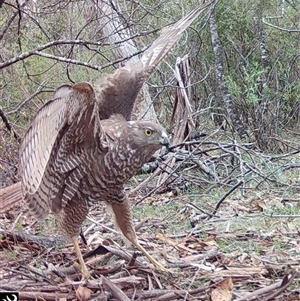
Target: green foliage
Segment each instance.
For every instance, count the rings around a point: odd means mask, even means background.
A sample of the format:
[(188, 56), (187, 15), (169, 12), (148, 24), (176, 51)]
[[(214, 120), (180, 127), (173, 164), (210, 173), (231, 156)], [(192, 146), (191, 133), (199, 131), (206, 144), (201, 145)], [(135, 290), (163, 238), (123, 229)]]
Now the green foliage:
[[(266, 124), (272, 124), (273, 129), (267, 129), (268, 133), (280, 133), (282, 126), (296, 127), (300, 124), (299, 115), (299, 32), (292, 33), (264, 24), (263, 20), (280, 28), (296, 29), (299, 23), (298, 4), (293, 6), (279, 0), (262, 2), (255, 0), (241, 2), (236, 0), (219, 1), (216, 8), (218, 32), (223, 50), (223, 55), (227, 85), (233, 96), (243, 123), (248, 125), (250, 132), (254, 132), (257, 140), (262, 140), (262, 133), (257, 134), (253, 125), (264, 128)], [(0, 106), (7, 112), (12, 111), (37, 91), (41, 91), (15, 113), (9, 115), (10, 121), (18, 126), (17, 130), (21, 135), (28, 126), (33, 116), (43, 103), (50, 99), (53, 91), (62, 84), (83, 81), (94, 82), (103, 76), (91, 68), (60, 61), (66, 59), (87, 63), (93, 66), (102, 66), (115, 60), (110, 49), (120, 45), (109, 45), (102, 31), (101, 16), (101, 7), (90, 5), (82, 6), (81, 2), (46, 1), (28, 2), (21, 16), (17, 15), (12, 21), (0, 42), (1, 58), (4, 62), (53, 41), (62, 40), (81, 40), (101, 43), (97, 45), (83, 44), (79, 45), (61, 44), (41, 50), (43, 54), (52, 55), (53, 59), (43, 57), (36, 54), (1, 69), (0, 86), (1, 91)], [(191, 77), (193, 89), (192, 101), (195, 109), (204, 109), (211, 106), (211, 100), (216, 99), (208, 113), (227, 114), (225, 105), (221, 97), (215, 73), (215, 60), (209, 27), (205, 25), (205, 19), (199, 18), (184, 35), (166, 62), (173, 68), (177, 56), (181, 57), (188, 53), (191, 60)], [(130, 2), (119, 3), (121, 23), (126, 27), (131, 35), (141, 34), (133, 41), (138, 49), (146, 48), (159, 34), (160, 29), (174, 22), (197, 5), (199, 1), (176, 1), (171, 3), (158, 1), (146, 1), (142, 4)], [(175, 89), (164, 88), (175, 84), (173, 71), (167, 64), (163, 64), (150, 80), (150, 91), (161, 115), (161, 120), (168, 121), (172, 112), (173, 101), (171, 95)], [(13, 5), (4, 5), (0, 12), (1, 28), (5, 28), (16, 9)], [(261, 36), (255, 25), (256, 18), (265, 36), (264, 45), (267, 52), (267, 66), (262, 63)], [(118, 64), (106, 68), (103, 72), (108, 73), (112, 72)], [(262, 107), (268, 107), (267, 113), (262, 111)]]

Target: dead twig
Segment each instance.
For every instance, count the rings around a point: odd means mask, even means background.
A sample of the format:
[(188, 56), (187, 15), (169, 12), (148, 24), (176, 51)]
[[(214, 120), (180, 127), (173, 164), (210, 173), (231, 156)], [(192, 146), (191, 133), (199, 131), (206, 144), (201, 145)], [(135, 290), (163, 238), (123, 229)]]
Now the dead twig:
[(245, 182), (243, 181), (239, 181), (236, 185), (231, 188), (220, 200), (217, 204), (212, 214), (213, 215), (215, 215), (217, 211), (221, 205), (224, 200), (234, 191), (241, 185)]
[(123, 293), (121, 289), (120, 289), (111, 281), (105, 277), (103, 276), (101, 276), (102, 282), (104, 286), (108, 289), (117, 300), (124, 301), (130, 301), (130, 299)]
[(0, 234), (4, 237), (6, 237), (10, 240), (15, 242), (24, 243), (22, 242), (31, 243), (35, 243), (40, 245), (44, 247), (55, 247), (61, 245), (62, 245), (66, 242), (62, 239), (61, 239), (53, 237), (43, 237), (41, 236), (24, 233), (15, 232), (7, 231), (0, 230)]
[(21, 138), (13, 129), (10, 122), (9, 123), (8, 119), (2, 109), (0, 107), (0, 116), (6, 127), (9, 132), (13, 133), (14, 138), (19, 142), (17, 143), (21, 143)]
[[(236, 299), (236, 301), (247, 301), (256, 300), (265, 301), (274, 300), (274, 298), (280, 295), (293, 281), (297, 273), (296, 270), (292, 270), (289, 274), (284, 277), (283, 280), (272, 284), (272, 285), (267, 286), (250, 293), (245, 294), (243, 297)], [(268, 294), (268, 293), (272, 293), (264, 298), (261, 296)]]

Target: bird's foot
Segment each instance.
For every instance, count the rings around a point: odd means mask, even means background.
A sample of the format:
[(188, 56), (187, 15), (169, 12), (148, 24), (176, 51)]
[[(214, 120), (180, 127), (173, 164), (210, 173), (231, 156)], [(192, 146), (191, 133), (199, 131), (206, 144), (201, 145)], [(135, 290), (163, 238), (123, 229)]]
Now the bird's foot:
[(170, 270), (166, 268), (160, 264), (154, 264), (154, 269), (156, 272), (166, 276), (167, 278), (170, 277), (170, 278), (174, 277), (174, 273)]
[(85, 265), (81, 267), (82, 281), (85, 281), (91, 278), (91, 275), (86, 266), (87, 265)]
[(86, 267), (86, 266), (85, 264), (82, 268), (82, 266), (76, 262), (73, 265), (76, 270), (80, 271), (82, 276), (81, 280), (84, 281), (85, 281), (91, 278), (91, 274), (90, 273)]
[(82, 279), (80, 280), (85, 281), (91, 278), (91, 275), (88, 270), (83, 271), (82, 269), (81, 273), (82, 275)]

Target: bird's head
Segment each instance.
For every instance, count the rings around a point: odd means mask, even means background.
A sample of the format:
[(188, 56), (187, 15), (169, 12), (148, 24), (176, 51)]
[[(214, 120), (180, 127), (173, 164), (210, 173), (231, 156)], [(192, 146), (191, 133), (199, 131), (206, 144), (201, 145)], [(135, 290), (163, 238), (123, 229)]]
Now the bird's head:
[(146, 121), (129, 121), (128, 123), (130, 134), (131, 142), (138, 146), (153, 149), (153, 153), (154, 152), (164, 146), (169, 147), (169, 141), (168, 136), (164, 128), (158, 124), (152, 122)]
[(163, 127), (158, 124), (148, 121), (126, 121), (122, 115), (113, 115), (108, 119), (101, 121), (101, 127), (104, 131), (111, 144), (110, 143), (109, 149), (114, 149), (125, 157), (138, 154), (140, 158), (144, 158), (140, 160), (146, 162), (158, 150), (164, 146), (168, 147), (169, 143), (168, 135)]

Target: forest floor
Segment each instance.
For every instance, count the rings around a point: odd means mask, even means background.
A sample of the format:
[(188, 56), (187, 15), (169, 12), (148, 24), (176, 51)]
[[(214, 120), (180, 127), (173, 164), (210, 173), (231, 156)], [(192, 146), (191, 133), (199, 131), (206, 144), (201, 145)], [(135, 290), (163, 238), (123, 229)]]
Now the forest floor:
[(181, 300), (241, 301), (246, 300), (280, 300), (289, 301), (300, 300), (300, 179), (299, 166), (300, 158), (299, 141), (293, 140), (290, 144), (294, 146), (278, 155), (267, 155), (247, 144), (237, 144), (234, 139), (228, 139), (226, 132), (216, 132), (198, 141), (192, 141), (194, 148), (176, 147), (166, 157), (163, 153), (157, 161), (163, 173), (139, 174), (127, 184), (138, 238), (141, 245), (168, 270), (166, 274), (156, 271), (146, 258), (135, 249), (125, 245), (119, 232), (115, 230), (111, 216), (102, 202), (92, 208), (82, 228), (87, 245), (80, 238), (80, 246), (92, 276), (88, 281), (81, 281), (81, 274), (74, 267), (76, 257), (73, 245), (59, 234), (56, 217), (50, 214), (43, 222), (35, 220), (22, 203), (0, 215), (0, 291), (17, 291), (21, 300), (107, 300), (111, 301), (146, 300), (156, 301)]
[(113, 229), (113, 222), (104, 205), (93, 207), (84, 225), (83, 229), (89, 248), (80, 242), (82, 251), (88, 255), (85, 259), (93, 277), (85, 282), (81, 280), (80, 274), (73, 266), (76, 259), (73, 245), (59, 235), (54, 215), (41, 222), (36, 222), (23, 207), (14, 208), (8, 212), (1, 214), (0, 229), (0, 291), (18, 291), (20, 300), (173, 300), (210, 300), (214, 301), (243, 300), (300, 300), (300, 283), (299, 268), (300, 264), (299, 205), (300, 195), (294, 195), (293, 199), (287, 200), (280, 199), (268, 191), (242, 194), (240, 190), (222, 200), (215, 215), (207, 214), (213, 212), (225, 191), (220, 188), (214, 197), (199, 195), (194, 192), (173, 191), (144, 199), (138, 193), (132, 198), (133, 208), (139, 241), (149, 252), (156, 259), (168, 269), (168, 274), (163, 274), (154, 270), (144, 257), (132, 248), (124, 246), (120, 234)]

